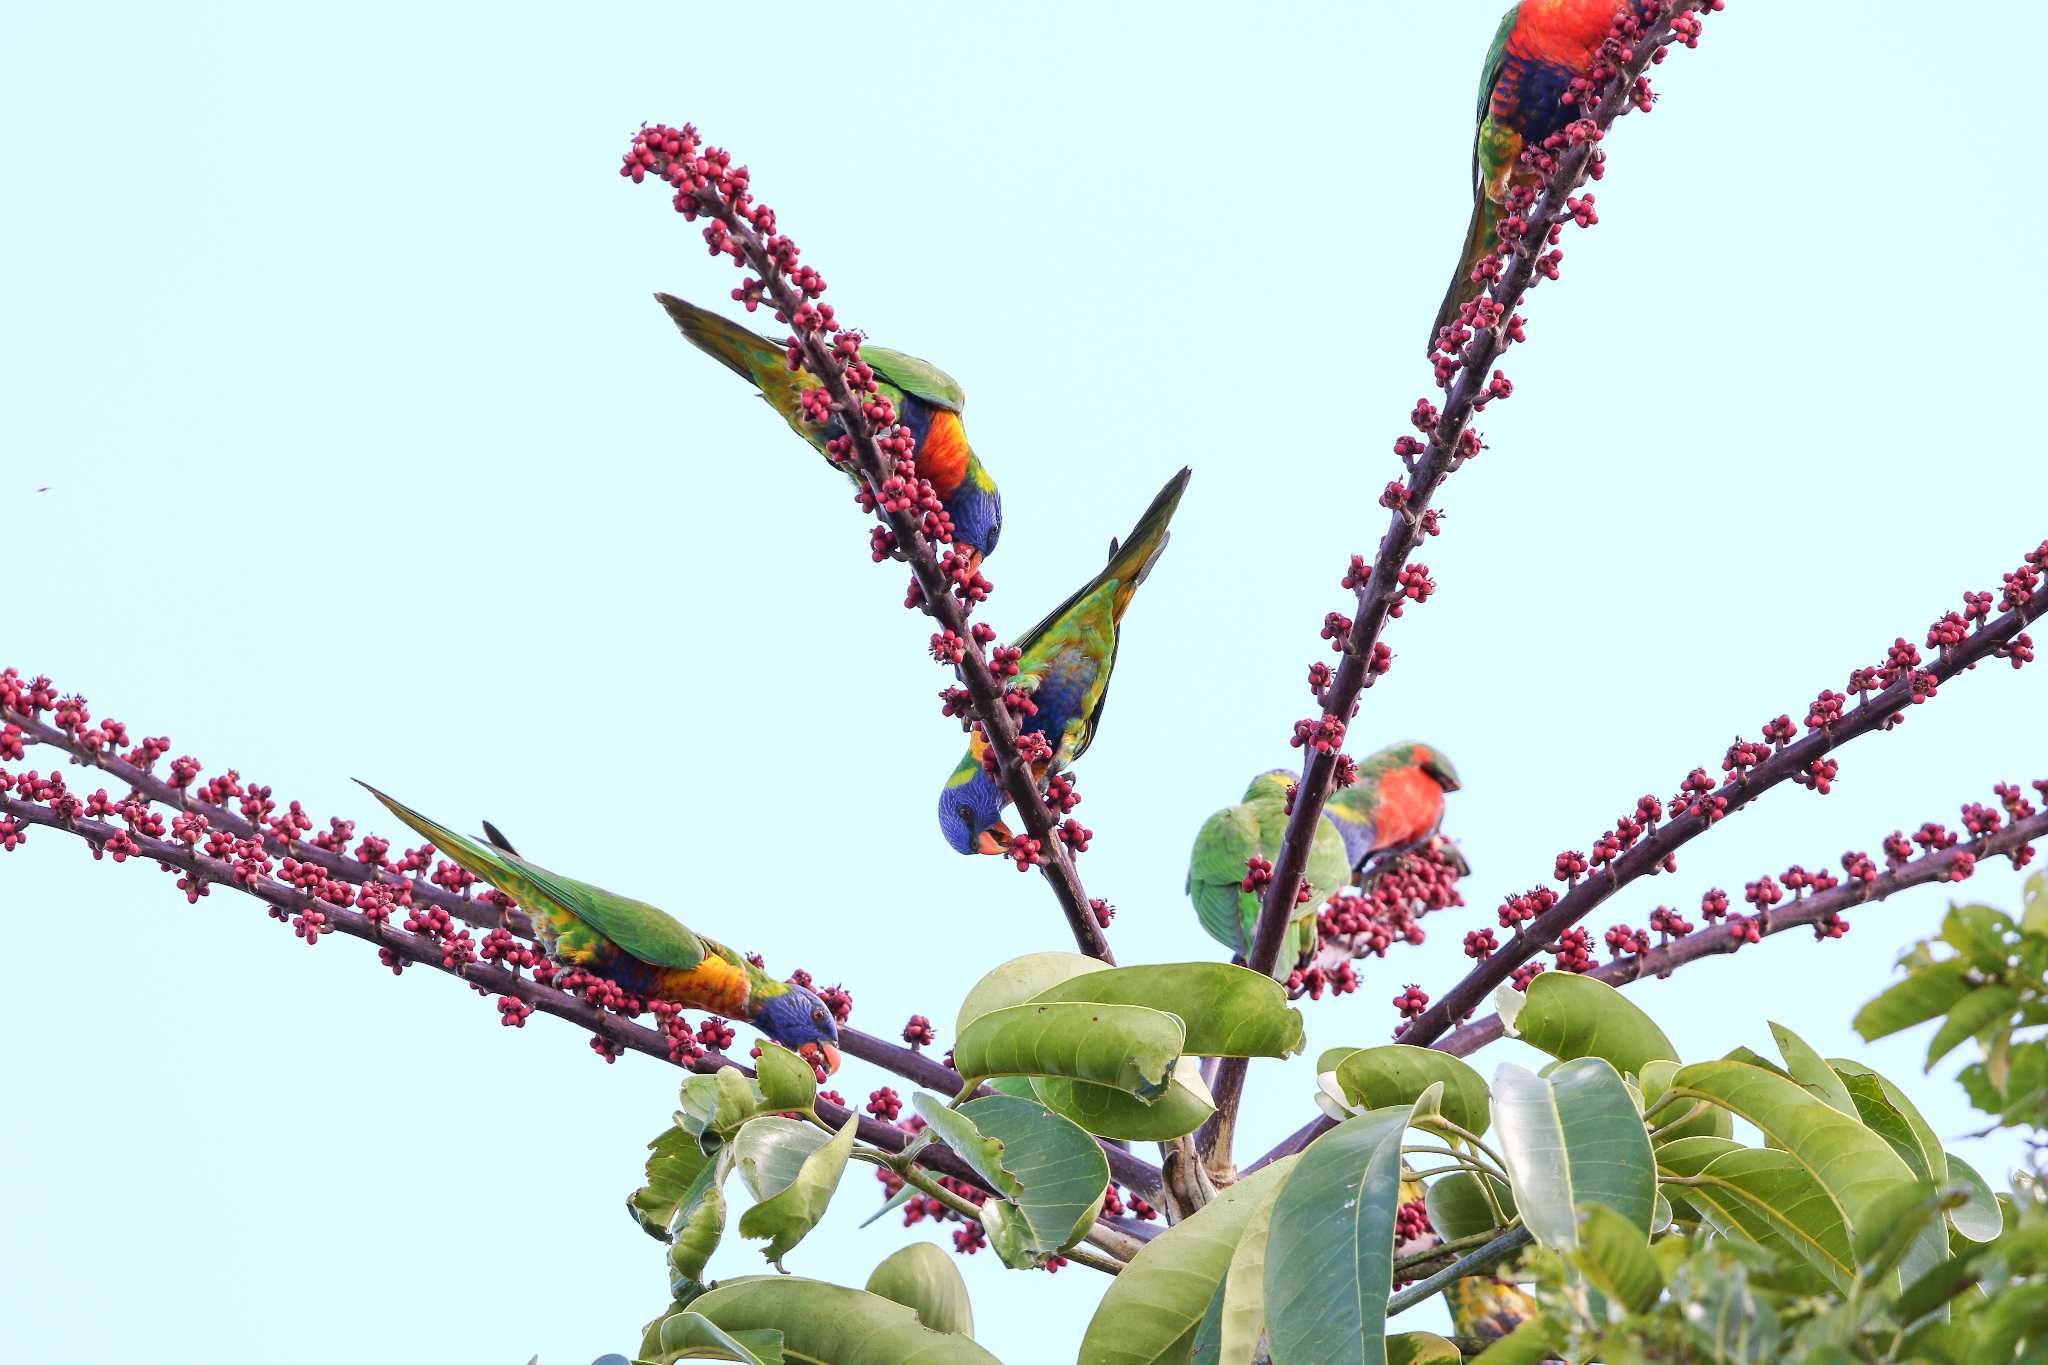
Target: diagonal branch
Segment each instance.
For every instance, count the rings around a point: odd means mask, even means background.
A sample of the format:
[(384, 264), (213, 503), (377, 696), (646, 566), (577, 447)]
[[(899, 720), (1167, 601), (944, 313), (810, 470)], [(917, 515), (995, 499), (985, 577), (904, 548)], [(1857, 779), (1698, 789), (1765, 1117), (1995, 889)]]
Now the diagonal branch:
[(756, 272), (755, 298), (764, 295), (793, 330), (792, 357), (821, 382), (832, 403), (830, 416), (844, 426), (850, 441), (849, 458), (889, 528), (886, 552), (909, 564), (916, 588), (910, 600), (942, 626), (972, 714), (986, 736), (1002, 784), (1037, 847), (1030, 856), (1051, 884), (1077, 944), (1084, 953), (1113, 964), (1113, 955), (1060, 833), (1060, 824), (1019, 749), (1020, 730), (1004, 699), (1005, 689), (968, 622), (968, 608), (956, 595), (956, 584), (970, 597), (979, 574), (950, 555), (944, 566), (923, 517), (909, 498), (884, 500), (884, 489), (903, 482), (906, 464), (883, 449), (882, 438), (906, 442), (908, 429), (874, 420), (853, 386), (843, 351), (857, 351), (858, 335), (840, 328), (835, 339), (831, 311), (810, 301), (825, 288), (822, 279), (800, 289), (784, 266), (797, 255), (785, 237), (765, 238), (758, 222), (772, 235), (774, 216), (750, 199), (746, 168), (732, 168), (717, 151), (697, 157), (695, 130), (654, 127), (639, 134), (621, 172), (637, 180), (650, 171), (677, 188), (677, 207), (689, 216), (706, 215), (715, 221), (706, 234), (715, 249)]
[[(1949, 848), (1929, 852), (1878, 875), (1872, 882), (1848, 881), (1836, 887), (1766, 911), (1749, 922), (1762, 938), (1821, 923), (1828, 918), (1922, 885), (1964, 879), (1956, 873), (1959, 855), (1973, 862), (2000, 855), (2012, 855), (2035, 840), (2048, 839), (2048, 812), (2041, 812), (1995, 832)], [(1734, 953), (1750, 940), (1733, 924), (1718, 924), (1670, 941), (1648, 952), (1616, 958), (1585, 974), (1620, 988), (1647, 977), (1664, 978), (1682, 966), (1712, 956)], [(1495, 1015), (1463, 1025), (1435, 1042), (1435, 1048), (1464, 1057), (1502, 1036), (1501, 1019)]]
[[(1431, 502), (1442, 483), (1477, 452), (1480, 443), (1468, 427), (1478, 411), (1512, 391), (1493, 365), (1522, 332), (1518, 310), (1540, 273), (1555, 275), (1552, 236), (1576, 216), (1572, 197), (1595, 167), (1599, 142), (1617, 118), (1639, 104), (1638, 81), (1699, 7), (1702, 0), (1665, 0), (1619, 60), (1612, 63), (1589, 115), (1575, 124), (1567, 147), (1556, 157), (1504, 258), (1504, 268), (1490, 283), (1481, 316), (1490, 317), (1456, 356), (1438, 351), (1438, 375), (1448, 383), (1441, 413), (1418, 403), (1417, 423), (1428, 439), (1405, 438), (1398, 448), (1409, 463), (1407, 482), (1390, 488), (1382, 503), (1391, 507), (1390, 521), (1367, 573), (1357, 560), (1345, 583), (1358, 592), (1358, 612), (1343, 635), (1339, 665), (1321, 692), (1322, 716), (1296, 728), (1307, 757), (1246, 962), (1252, 971), (1270, 972), (1279, 956), (1319, 822), (1341, 767), (1350, 767), (1341, 750), (1344, 733), (1356, 713), (1362, 692), (1386, 669), (1388, 656), (1379, 638), (1406, 596), (1421, 600), (1427, 589), (1403, 581), (1404, 570), (1423, 536), (1436, 531)], [(1248, 1063), (1228, 1058), (1219, 1069), (1214, 1093), (1218, 1110), (1199, 1139), (1212, 1167), (1227, 1168), (1236, 1115)]]

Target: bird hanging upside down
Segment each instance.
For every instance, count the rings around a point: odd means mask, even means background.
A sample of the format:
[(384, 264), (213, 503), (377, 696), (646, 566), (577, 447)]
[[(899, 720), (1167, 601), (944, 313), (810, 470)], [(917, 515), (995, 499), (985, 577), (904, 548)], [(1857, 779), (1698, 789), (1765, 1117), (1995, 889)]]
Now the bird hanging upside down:
[(804, 987), (776, 981), (730, 948), (695, 932), (655, 907), (549, 871), (523, 858), (486, 822), (487, 845), (455, 833), (363, 782), (380, 803), (457, 865), (516, 900), (532, 922), (540, 945), (554, 963), (606, 979), (635, 994), (748, 1022), (766, 1036), (833, 1073), (840, 1066), (838, 1021), (819, 996)]
[[(1121, 621), (1132, 598), (1168, 542), (1168, 526), (1191, 474), (1185, 467), (1162, 487), (1125, 542), (1112, 542), (1107, 565), (1015, 643), (1021, 654), (1011, 689), (1028, 695), (1036, 710), (1021, 720), (1020, 733), (1041, 735), (1052, 750), (1049, 757), (1033, 763), (1033, 778), (1042, 783), (1080, 758), (1091, 742), (1099, 723), (1118, 646)], [(982, 764), (988, 741), (978, 732), (971, 736), (968, 751), (945, 783), (938, 802), (939, 825), (950, 846), (958, 853), (999, 855), (1008, 849), (1013, 835), (1000, 816), (1009, 801), (997, 777)]]
[(1534, 184), (1535, 174), (1521, 163), (1523, 148), (1539, 145), (1590, 111), (1563, 100), (1575, 79), (1588, 73), (1616, 18), (1625, 13), (1633, 0), (1521, 0), (1504, 14), (1486, 58), (1479, 90), (1472, 170), (1474, 206), (1458, 267), (1431, 331), (1428, 345), (1433, 351), (1444, 328), (1455, 322), (1462, 305), (1480, 294), (1482, 285), (1473, 279), (1474, 269), (1497, 249), (1497, 231), (1513, 188)]

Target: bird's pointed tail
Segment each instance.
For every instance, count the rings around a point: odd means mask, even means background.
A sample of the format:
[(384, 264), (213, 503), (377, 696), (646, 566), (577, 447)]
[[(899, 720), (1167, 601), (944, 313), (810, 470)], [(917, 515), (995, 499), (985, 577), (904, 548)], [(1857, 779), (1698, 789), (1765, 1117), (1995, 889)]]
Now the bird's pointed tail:
[(658, 292), (655, 297), (684, 336), (696, 347), (748, 381), (765, 388), (767, 379), (786, 368), (783, 350), (765, 338), (720, 315), (668, 294)]
[(1191, 469), (1184, 467), (1160, 490), (1127, 537), (1120, 542), (1113, 542), (1113, 551), (1098, 581), (1118, 580), (1117, 600), (1119, 617), (1137, 587), (1147, 577), (1169, 540), (1168, 527), (1191, 476)]
[(1472, 279), (1473, 271), (1496, 248), (1500, 209), (1486, 194), (1475, 196), (1475, 204), (1456, 272), (1446, 293), (1429, 335), (1427, 349), (1433, 351), (1441, 330), (1455, 320), (1461, 306), (1478, 295), (1481, 286)]

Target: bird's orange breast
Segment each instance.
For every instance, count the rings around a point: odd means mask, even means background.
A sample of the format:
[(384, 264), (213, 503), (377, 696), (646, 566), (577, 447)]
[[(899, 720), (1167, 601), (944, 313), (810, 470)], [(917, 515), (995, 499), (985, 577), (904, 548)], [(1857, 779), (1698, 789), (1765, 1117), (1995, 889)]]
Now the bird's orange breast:
[(661, 974), (654, 994), (657, 998), (732, 1018), (747, 1017), (749, 986), (745, 971), (715, 954), (708, 954), (696, 967), (686, 970), (669, 970)]
[(926, 433), (914, 456), (919, 475), (929, 481), (941, 498), (950, 497), (966, 477), (970, 450), (960, 415), (948, 410), (941, 409), (936, 411)]
[(1410, 766), (1388, 773), (1380, 783), (1382, 803), (1374, 813), (1375, 843), (1382, 848), (1398, 847), (1419, 840), (1433, 831), (1441, 820), (1443, 805), (1443, 789), (1422, 768)]

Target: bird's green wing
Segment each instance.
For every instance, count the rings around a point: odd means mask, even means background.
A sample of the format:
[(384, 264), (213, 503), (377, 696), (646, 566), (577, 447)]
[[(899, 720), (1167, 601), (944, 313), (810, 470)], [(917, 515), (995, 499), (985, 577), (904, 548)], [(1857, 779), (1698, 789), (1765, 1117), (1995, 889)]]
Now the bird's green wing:
[(1487, 115), (1493, 91), (1504, 65), (1507, 45), (1518, 18), (1520, 7), (1519, 3), (1510, 6), (1500, 21), (1483, 65), (1475, 115), (1475, 123), (1483, 121)]
[(652, 906), (549, 871), (526, 860), (455, 833), (366, 783), (360, 783), (396, 816), (456, 864), (528, 905), (543, 906), (581, 921), (636, 959), (656, 966), (687, 970), (698, 965), (707, 953), (706, 943), (673, 917)]
[(1233, 952), (1245, 952), (1247, 943), (1242, 901), (1247, 899), (1240, 890), (1250, 856), (1261, 854), (1257, 813), (1250, 806), (1239, 804), (1216, 812), (1206, 820), (1194, 844), (1186, 888), (1206, 933)]
[(864, 343), (859, 356), (885, 381), (935, 407), (958, 413), (964, 409), (965, 393), (955, 380), (930, 362), (884, 347)]
[(1301, 908), (1300, 918), (1311, 919), (1319, 913), (1329, 896), (1348, 882), (1351, 870), (1349, 860), (1341, 834), (1334, 822), (1326, 815), (1319, 818), (1305, 871), (1312, 890), (1311, 900)]

